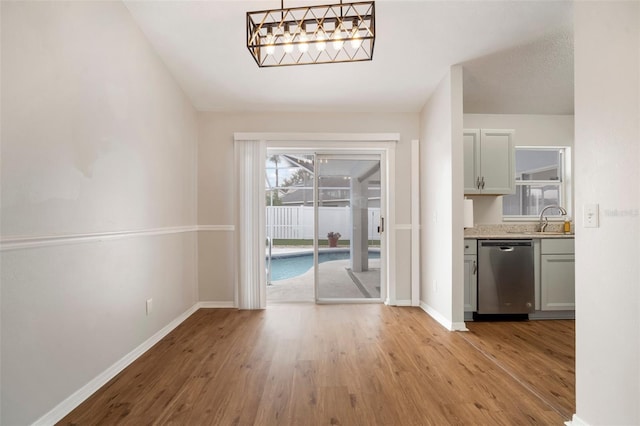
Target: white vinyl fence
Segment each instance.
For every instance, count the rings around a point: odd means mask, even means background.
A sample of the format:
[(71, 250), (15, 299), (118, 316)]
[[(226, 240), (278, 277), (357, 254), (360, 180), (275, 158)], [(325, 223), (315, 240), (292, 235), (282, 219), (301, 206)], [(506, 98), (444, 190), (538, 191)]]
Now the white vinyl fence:
[[(266, 235), (274, 239), (314, 239), (314, 208), (307, 206), (266, 206)], [(351, 240), (351, 215), (349, 207), (319, 207), (319, 239), (326, 239), (327, 232), (339, 232), (342, 239)], [(380, 219), (380, 208), (368, 208), (368, 239), (373, 240), (380, 240), (380, 235), (377, 231)]]

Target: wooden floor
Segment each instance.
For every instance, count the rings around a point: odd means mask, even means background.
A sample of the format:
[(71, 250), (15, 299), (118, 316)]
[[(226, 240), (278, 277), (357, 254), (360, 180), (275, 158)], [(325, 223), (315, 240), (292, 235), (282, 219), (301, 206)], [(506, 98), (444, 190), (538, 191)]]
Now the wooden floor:
[(575, 412), (574, 392), (574, 321), (535, 321), (516, 323), (470, 323), (470, 332), (448, 332), (418, 308), (397, 308), (378, 304), (344, 305), (279, 304), (262, 311), (249, 311), (201, 309), (66, 417), (59, 424), (93, 425), (97, 424), (262, 425), (510, 425), (520, 424), (561, 425)]

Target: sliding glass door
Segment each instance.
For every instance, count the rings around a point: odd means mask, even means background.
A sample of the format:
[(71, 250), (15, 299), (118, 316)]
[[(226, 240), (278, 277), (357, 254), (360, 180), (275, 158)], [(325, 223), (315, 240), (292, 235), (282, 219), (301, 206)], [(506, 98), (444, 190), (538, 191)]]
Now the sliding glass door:
[(270, 303), (315, 301), (319, 303), (354, 302), (380, 302), (386, 297), (384, 277), (386, 268), (382, 249), (385, 245), (383, 229), (385, 210), (385, 171), (383, 153), (321, 153), (298, 150), (268, 150), (265, 162), (266, 240), (265, 260), (267, 285), (266, 298)]
[(286, 302), (315, 302), (314, 273), (314, 192), (315, 154), (311, 152), (288, 150), (268, 150), (265, 169), (266, 221), (266, 258), (267, 301), (271, 303)]
[(381, 249), (383, 240), (384, 220), (383, 174), (381, 155), (375, 154), (342, 155), (336, 154), (316, 154), (315, 163), (315, 238), (314, 242), (315, 276), (315, 289), (316, 301), (321, 303), (342, 302), (379, 302), (385, 297), (381, 271)]

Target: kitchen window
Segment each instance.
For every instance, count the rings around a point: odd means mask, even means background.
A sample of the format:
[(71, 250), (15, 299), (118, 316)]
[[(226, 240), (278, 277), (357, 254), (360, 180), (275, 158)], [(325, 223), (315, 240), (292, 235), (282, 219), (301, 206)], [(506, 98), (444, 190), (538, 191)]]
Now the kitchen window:
[[(503, 220), (533, 220), (537, 219), (542, 209), (549, 205), (559, 205), (570, 211), (570, 147), (515, 147), (516, 194), (503, 196)], [(560, 212), (556, 209), (550, 209), (547, 216), (552, 220), (554, 216), (560, 217)]]

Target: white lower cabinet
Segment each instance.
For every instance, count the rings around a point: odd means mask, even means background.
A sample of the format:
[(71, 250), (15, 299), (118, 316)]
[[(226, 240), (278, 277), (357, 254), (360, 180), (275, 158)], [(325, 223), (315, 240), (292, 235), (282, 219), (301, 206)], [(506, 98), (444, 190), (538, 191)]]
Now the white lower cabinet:
[(464, 312), (475, 312), (477, 309), (477, 240), (473, 239), (465, 239), (464, 244)]
[(541, 239), (540, 288), (540, 309), (544, 311), (565, 310), (575, 310), (575, 262), (574, 239)]

